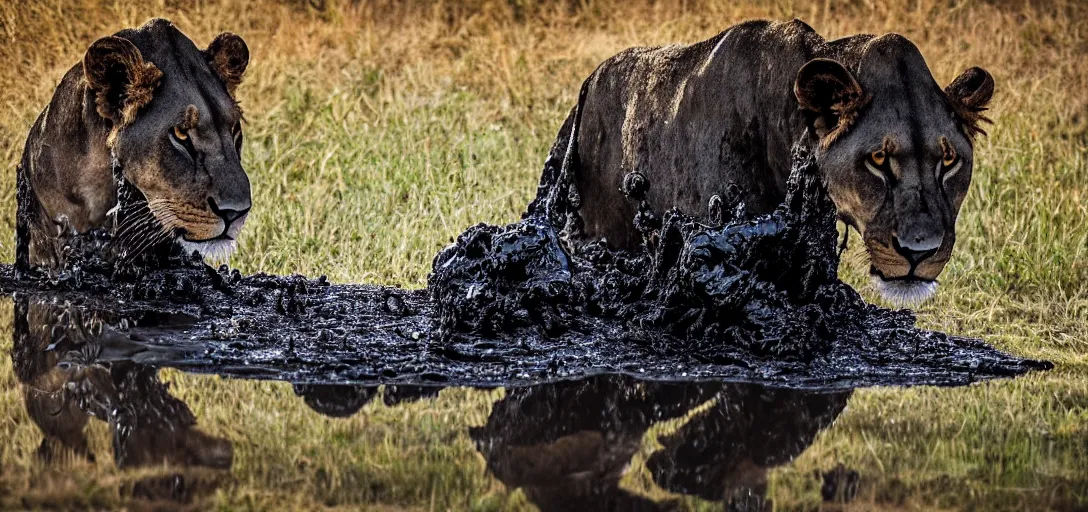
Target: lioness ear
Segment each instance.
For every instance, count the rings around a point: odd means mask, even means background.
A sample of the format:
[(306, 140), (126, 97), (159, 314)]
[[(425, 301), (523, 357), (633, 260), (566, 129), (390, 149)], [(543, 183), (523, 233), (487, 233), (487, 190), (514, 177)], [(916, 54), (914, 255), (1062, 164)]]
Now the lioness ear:
[(799, 71), (794, 86), (794, 94), (801, 108), (816, 115), (814, 124), (819, 137), (823, 139), (834, 132), (839, 134), (852, 124), (858, 110), (867, 102), (867, 98), (852, 73), (836, 61), (828, 59), (815, 59), (805, 64)]
[(982, 122), (990, 123), (989, 119), (980, 114), (986, 110), (993, 95), (995, 85), (992, 76), (982, 68), (973, 67), (966, 70), (944, 89), (949, 99), (953, 112), (964, 131), (972, 138), (979, 134), (985, 135), (986, 133), (980, 126)]
[(204, 54), (209, 63), (226, 85), (228, 92), (233, 95), (235, 89), (241, 82), (249, 61), (249, 52), (248, 47), (242, 38), (232, 33), (224, 32), (217, 36), (209, 45)]
[(154, 91), (162, 77), (162, 72), (153, 64), (144, 61), (141, 53), (130, 40), (112, 36), (97, 39), (88, 49), (83, 60), (84, 75), (89, 86), (96, 94), (96, 109), (99, 115), (117, 125), (127, 125), (133, 121), (138, 110), (150, 102)]

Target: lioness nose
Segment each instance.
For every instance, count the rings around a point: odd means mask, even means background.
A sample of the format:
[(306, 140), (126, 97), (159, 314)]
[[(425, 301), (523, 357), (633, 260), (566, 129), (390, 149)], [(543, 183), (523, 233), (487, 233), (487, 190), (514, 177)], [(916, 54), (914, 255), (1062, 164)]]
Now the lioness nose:
[(208, 200), (209, 206), (213, 213), (221, 217), (227, 225), (248, 213), (250, 206), (249, 204), (241, 205), (223, 205), (227, 207), (221, 207), (217, 203), (214, 198), (209, 197)]
[(923, 248), (919, 249), (909, 244), (903, 244), (898, 237), (893, 237), (893, 243), (894, 249), (908, 261), (913, 268), (924, 260), (934, 255), (939, 248), (939, 244), (930, 248)]

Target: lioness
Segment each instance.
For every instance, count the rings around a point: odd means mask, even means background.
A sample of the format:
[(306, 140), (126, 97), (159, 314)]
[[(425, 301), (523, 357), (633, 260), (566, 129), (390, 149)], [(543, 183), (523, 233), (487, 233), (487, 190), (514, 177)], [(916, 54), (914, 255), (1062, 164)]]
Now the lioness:
[(573, 168), (585, 234), (621, 248), (637, 245), (640, 237), (631, 225), (637, 208), (620, 190), (625, 174), (636, 170), (650, 179), (649, 203), (659, 213), (674, 206), (691, 215), (705, 213), (712, 198), (739, 194), (749, 214), (770, 213), (785, 197), (791, 146), (797, 142), (813, 148), (840, 219), (860, 232), (870, 256), (872, 279), (883, 296), (898, 304), (918, 303), (936, 291), (936, 279), (950, 257), (955, 239), (955, 221), (971, 180), (973, 137), (984, 133), (980, 126), (995, 85), (989, 73), (977, 67), (966, 70), (943, 90), (937, 85), (917, 47), (902, 35), (856, 35), (827, 42), (804, 22), (750, 21), (730, 28), (712, 38), (692, 45), (629, 49), (603, 62), (583, 84), (579, 102), (560, 131), (553, 154), (563, 155)]
[(117, 228), (118, 241), (129, 245), (127, 251), (139, 252), (154, 244), (177, 240), (187, 252), (197, 252), (209, 259), (223, 259), (232, 252), (251, 205), (250, 182), (240, 163), (242, 113), (233, 96), (250, 60), (246, 43), (233, 33), (221, 33), (202, 51), (192, 41), (167, 20), (153, 19), (138, 29), (127, 29), (91, 43), (82, 61), (68, 71), (29, 132), (17, 178), (19, 188), (15, 263), (21, 269), (60, 264), (56, 238), (104, 226), (118, 202), (118, 180), (115, 171), (147, 201), (141, 211), (128, 214)]

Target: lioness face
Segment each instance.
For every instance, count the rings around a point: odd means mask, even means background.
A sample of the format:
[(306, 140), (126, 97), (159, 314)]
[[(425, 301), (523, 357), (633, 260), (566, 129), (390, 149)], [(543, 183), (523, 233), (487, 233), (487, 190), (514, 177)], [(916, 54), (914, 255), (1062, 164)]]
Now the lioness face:
[(980, 68), (969, 69), (944, 91), (937, 86), (917, 51), (905, 51), (900, 36), (887, 36), (875, 40), (861, 63), (857, 78), (835, 61), (823, 60), (811, 61), (800, 72), (796, 91), (801, 104), (831, 115), (819, 115), (813, 123), (821, 142), (816, 155), (840, 219), (861, 233), (870, 258), (870, 275), (879, 292), (887, 299), (901, 305), (917, 304), (936, 291), (936, 280), (951, 256), (955, 240), (955, 222), (971, 181), (973, 159), (972, 136), (980, 131), (975, 123), (993, 93), (993, 81), (989, 74)]
[(198, 91), (170, 91), (166, 88), (164, 100), (147, 110), (149, 114), (161, 111), (161, 115), (142, 118), (120, 133), (114, 146), (116, 154), (125, 156), (122, 166), (125, 177), (147, 197), (149, 210), (163, 226), (174, 234), (187, 252), (197, 251), (210, 259), (220, 259), (231, 253), (251, 206), (250, 183), (240, 161), (242, 137), (241, 112), (231, 104), (214, 97), (201, 97)]
[[(108, 141), (126, 179), (147, 198), (149, 213), (163, 229), (152, 236), (172, 236), (189, 252), (195, 251), (212, 261), (223, 261), (235, 248), (235, 241), (243, 226), (251, 206), (250, 182), (241, 164), (242, 136), (242, 113), (232, 95), (248, 63), (248, 50), (242, 39), (232, 34), (222, 34), (203, 52), (171, 25), (172, 44), (147, 45), (153, 53), (144, 55), (126, 39), (111, 37), (101, 39), (88, 50), (84, 66), (89, 83), (99, 91), (99, 109), (102, 114), (102, 101), (110, 102), (110, 90), (124, 90), (130, 102), (134, 86), (149, 80), (140, 78), (150, 68), (162, 73), (155, 84), (143, 83), (145, 97), (137, 107), (121, 103), (115, 116), (108, 107), (104, 110), (115, 123)], [(135, 41), (146, 26), (129, 37)]]

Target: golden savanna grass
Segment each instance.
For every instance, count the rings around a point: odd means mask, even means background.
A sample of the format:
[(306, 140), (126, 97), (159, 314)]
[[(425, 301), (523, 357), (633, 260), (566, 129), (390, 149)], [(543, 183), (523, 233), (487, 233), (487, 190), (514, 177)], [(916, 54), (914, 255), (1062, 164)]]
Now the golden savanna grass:
[[(687, 2), (600, 1), (332, 2), (320, 12), (303, 3), (235, 0), (154, 2), (33, 0), (0, 4), (0, 232), (14, 232), (14, 177), (25, 134), (60, 78), (94, 39), (158, 16), (170, 18), (202, 47), (224, 29), (243, 35), (253, 53), (249, 71), (238, 92), (248, 118), (243, 160), (253, 184), (255, 205), (233, 264), (246, 272), (326, 274), (333, 280), (422, 287), (435, 252), (471, 223), (515, 221), (533, 193), (544, 156), (583, 79), (600, 61), (628, 46), (699, 41), (742, 19), (801, 17), (828, 38), (860, 32), (900, 32), (916, 42), (942, 85), (973, 64), (989, 69), (998, 84), (988, 136), (977, 144), (975, 179), (958, 225), (958, 244), (936, 300), (917, 311), (923, 326), (986, 339), (1005, 350), (1057, 362), (1054, 372), (963, 389), (861, 390), (845, 412), (793, 465), (775, 471), (769, 493), (783, 509), (812, 508), (820, 503), (813, 471), (841, 462), (863, 474), (859, 508), (1074, 508), (1088, 500), (1088, 211), (1088, 7), (1079, 2), (885, 0), (848, 2), (755, 1)], [(374, 403), (349, 420), (331, 421), (310, 413), (283, 383), (235, 383), (168, 372), (176, 394), (188, 401), (206, 431), (235, 441), (235, 462), (229, 478), (204, 498), (221, 509), (351, 507), (376, 499), (402, 509), (531, 509), (522, 496), (487, 476), (464, 428), (482, 423), (501, 392), (446, 391), (436, 400), (391, 409)], [(0, 371), (0, 506), (129, 507), (117, 489), (135, 476), (112, 468), (105, 425), (92, 424), (97, 461), (45, 467), (33, 455), (41, 436), (25, 415), (19, 386), (5, 357)], [(656, 444), (650, 437), (623, 484), (643, 493), (662, 497), (638, 463)], [(862, 252), (855, 246), (844, 259), (843, 274), (869, 297)], [(0, 258), (13, 260), (12, 235), (0, 239)], [(10, 336), (0, 333), (0, 346), (10, 350)], [(703, 506), (682, 498), (684, 508)]]

